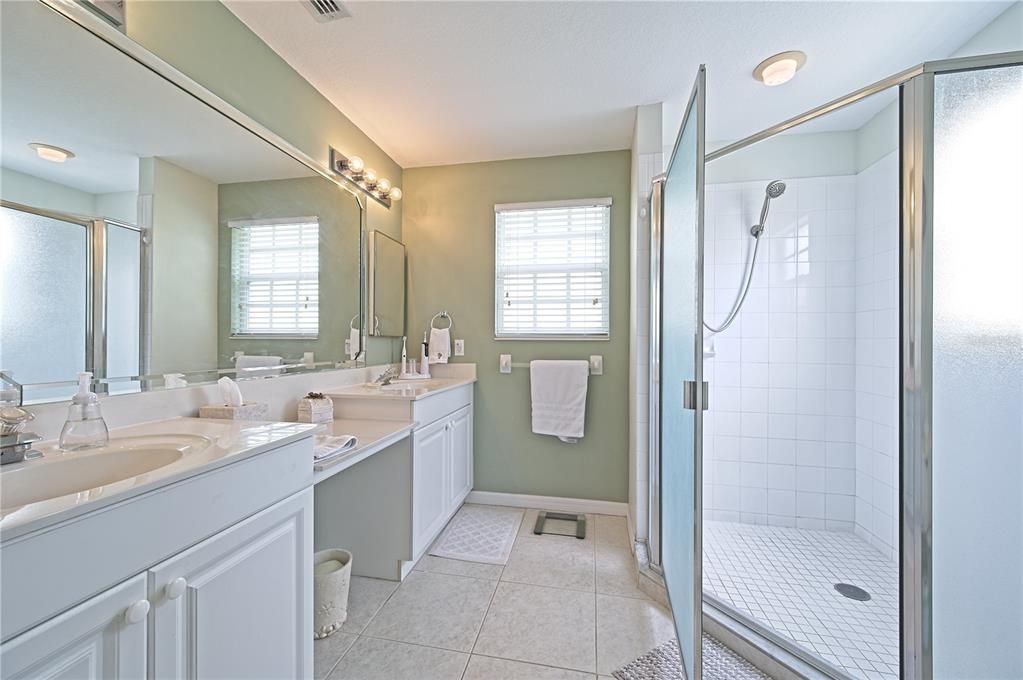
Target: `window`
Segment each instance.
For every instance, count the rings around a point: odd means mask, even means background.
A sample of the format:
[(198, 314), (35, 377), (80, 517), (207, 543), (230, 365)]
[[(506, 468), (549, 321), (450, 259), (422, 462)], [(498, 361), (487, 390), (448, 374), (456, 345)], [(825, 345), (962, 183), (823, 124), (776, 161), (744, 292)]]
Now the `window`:
[(232, 336), (287, 336), (316, 337), (318, 333), (319, 311), (319, 226), (317, 217), (229, 221), (231, 232), (232, 302)]
[(552, 202), (496, 205), (496, 280), (495, 333), (498, 338), (530, 337), (535, 338), (586, 337), (607, 338), (609, 334), (609, 268), (610, 198)]

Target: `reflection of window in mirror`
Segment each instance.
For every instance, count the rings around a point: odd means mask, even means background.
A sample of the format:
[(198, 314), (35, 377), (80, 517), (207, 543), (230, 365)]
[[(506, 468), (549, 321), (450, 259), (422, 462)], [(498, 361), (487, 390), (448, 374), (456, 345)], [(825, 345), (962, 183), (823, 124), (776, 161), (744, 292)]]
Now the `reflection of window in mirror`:
[(231, 247), (232, 305), (232, 336), (258, 337), (262, 336), (315, 338), (319, 331), (319, 221), (317, 217), (297, 217), (293, 218), (230, 221), (228, 225), (232, 231)]

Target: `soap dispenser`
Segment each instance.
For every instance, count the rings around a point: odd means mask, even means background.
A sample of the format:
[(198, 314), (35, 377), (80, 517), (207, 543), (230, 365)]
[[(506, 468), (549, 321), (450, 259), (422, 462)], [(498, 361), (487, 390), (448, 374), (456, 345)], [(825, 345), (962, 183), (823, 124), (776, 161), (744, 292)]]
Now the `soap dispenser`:
[(92, 372), (79, 373), (79, 390), (72, 398), (67, 418), (59, 438), (59, 448), (64, 451), (73, 451), (104, 446), (109, 442), (109, 432), (101, 413), (98, 396), (90, 390)]

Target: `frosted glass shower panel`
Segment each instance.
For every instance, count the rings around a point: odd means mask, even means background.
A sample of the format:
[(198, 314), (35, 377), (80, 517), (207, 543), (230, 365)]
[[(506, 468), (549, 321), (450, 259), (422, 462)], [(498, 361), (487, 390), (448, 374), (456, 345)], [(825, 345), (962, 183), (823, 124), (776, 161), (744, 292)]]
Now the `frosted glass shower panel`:
[(21, 383), (53, 382), (67, 380), (86, 368), (86, 351), (89, 231), (85, 226), (14, 209), (5, 205), (0, 210), (0, 368), (11, 373)]
[(933, 385), (933, 588), (934, 678), (940, 680), (975, 678), (1007, 679), (1023, 677), (1023, 475), (1023, 266), (1023, 66), (936, 75), (934, 112)]
[(108, 222), (106, 226), (107, 269), (107, 375), (120, 377), (140, 374), (140, 327), (141, 234), (138, 230)]

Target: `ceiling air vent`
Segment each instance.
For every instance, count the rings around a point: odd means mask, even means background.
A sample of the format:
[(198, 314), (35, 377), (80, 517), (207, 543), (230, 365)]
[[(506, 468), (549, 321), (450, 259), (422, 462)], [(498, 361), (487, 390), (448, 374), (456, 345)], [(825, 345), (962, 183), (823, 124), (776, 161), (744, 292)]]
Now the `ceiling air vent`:
[(339, 19), (350, 17), (350, 13), (343, 3), (336, 0), (306, 0), (305, 4), (316, 20), (320, 22), (327, 22)]

